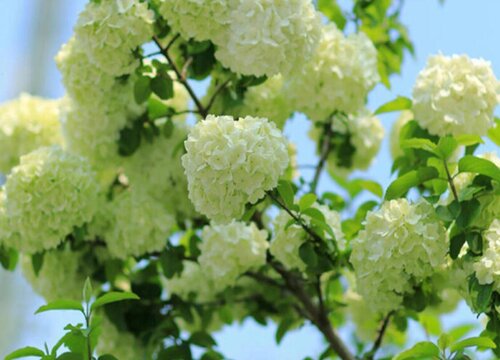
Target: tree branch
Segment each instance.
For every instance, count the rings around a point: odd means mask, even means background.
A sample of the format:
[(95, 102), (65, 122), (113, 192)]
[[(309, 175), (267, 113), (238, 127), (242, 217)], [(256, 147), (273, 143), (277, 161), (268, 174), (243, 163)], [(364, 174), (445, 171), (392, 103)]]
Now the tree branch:
[(446, 160), (443, 160), (443, 162), (447, 177), (448, 181), (454, 197), (457, 202), (459, 201), (458, 194), (449, 170)]
[(311, 183), (311, 187), (310, 191), (315, 194), (319, 181), (319, 179), (325, 165), (331, 150), (331, 140), (333, 133), (331, 123), (331, 119), (325, 124), (324, 131), (324, 136), (323, 141), (321, 147), (321, 152), (319, 161), (315, 172), (314, 177)]
[(390, 311), (384, 318), (378, 331), (378, 334), (376, 340), (375, 340), (371, 350), (366, 354), (364, 358), (368, 360), (373, 360), (376, 353), (382, 344), (383, 339), (387, 329), (390, 322), (390, 319), (394, 313), (394, 311)]
[(323, 333), (333, 351), (343, 360), (355, 360), (354, 356), (340, 338), (331, 325), (326, 311), (322, 311), (314, 304), (302, 285), (300, 281), (296, 279), (293, 275), (288, 272), (279, 264), (275, 263), (271, 263), (271, 266), (281, 275), (290, 291), (304, 306), (305, 314), (310, 321)]
[(215, 101), (217, 97), (226, 87), (229, 83), (230, 83), (231, 79), (228, 79), (225, 81), (219, 86), (211, 97), (206, 107), (207, 112), (209, 112)]
[(186, 89), (193, 100), (201, 116), (204, 118), (207, 116), (207, 112), (205, 108), (186, 79), (182, 75), (182, 73), (170, 56), (168, 51), (169, 47), (173, 44), (178, 37), (177, 34), (169, 43), (166, 48), (163, 48), (159, 39), (155, 36), (153, 40), (160, 50), (160, 51), (165, 57), (171, 66), (176, 75), (178, 80)]

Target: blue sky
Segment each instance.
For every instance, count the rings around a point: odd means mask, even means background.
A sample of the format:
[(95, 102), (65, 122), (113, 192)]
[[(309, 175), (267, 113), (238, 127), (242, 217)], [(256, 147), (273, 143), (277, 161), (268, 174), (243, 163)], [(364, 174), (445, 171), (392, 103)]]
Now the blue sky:
[[(409, 26), (410, 34), (416, 48), (416, 58), (408, 57), (402, 69), (403, 76), (393, 76), (391, 91), (379, 86), (370, 95), (368, 107), (373, 110), (383, 103), (399, 95), (409, 96), (418, 71), (424, 67), (427, 56), (441, 52), (448, 55), (465, 53), (473, 57), (482, 57), (491, 61), (496, 75), (500, 78), (500, 55), (498, 18), (500, 14), (500, 0), (448, 0), (441, 6), (437, 0), (407, 0), (402, 14), (403, 22)], [(62, 43), (69, 39), (78, 12), (86, 1), (80, 0), (17, 0), (3, 2), (3, 10), (0, 14), (0, 102), (16, 97), (21, 91), (29, 88), (41, 70), (43, 83), (37, 87), (37, 94), (49, 97), (59, 97), (64, 93), (55, 64), (51, 60)], [(220, 347), (228, 357), (239, 360), (252, 359), (301, 359), (308, 355), (315, 355), (323, 349), (322, 340), (312, 329), (307, 328), (286, 337), (279, 349), (274, 344), (274, 327), (265, 329), (248, 321), (244, 326), (237, 325), (223, 331), (218, 337)], [(17, 306), (25, 306), (26, 317), (20, 320), (24, 327), (20, 336), (12, 332), (2, 335), (13, 337), (7, 349), (0, 348), (0, 357), (8, 350), (25, 345), (42, 345), (45, 339), (52, 345), (70, 317), (55, 314), (31, 315), (44, 301), (34, 294), (18, 274), (0, 277), (0, 281), (17, 284), (11, 294), (0, 293), (0, 319), (3, 311), (10, 311), (3, 306), (11, 295), (15, 294)], [(299, 164), (314, 163), (314, 148), (305, 135), (308, 124), (298, 116), (285, 131), (290, 138), (299, 145)], [(37, 60), (30, 60), (30, 52), (33, 47), (33, 33), (39, 31), (36, 25), (42, 10), (47, 10), (48, 4), (60, 4), (60, 15), (50, 17), (56, 30), (50, 38), (37, 39)], [(386, 141), (368, 175), (386, 185), (389, 181), (390, 156)], [(452, 323), (474, 319), (463, 306), (460, 312), (448, 318)], [(397, 115), (389, 114), (381, 117), (388, 134), (391, 124)], [(324, 176), (320, 186), (321, 190), (329, 189), (333, 185)], [(486, 147), (490, 152), (494, 148), (490, 145)], [(311, 176), (305, 171), (303, 176)], [(46, 63), (47, 70), (43, 70)]]

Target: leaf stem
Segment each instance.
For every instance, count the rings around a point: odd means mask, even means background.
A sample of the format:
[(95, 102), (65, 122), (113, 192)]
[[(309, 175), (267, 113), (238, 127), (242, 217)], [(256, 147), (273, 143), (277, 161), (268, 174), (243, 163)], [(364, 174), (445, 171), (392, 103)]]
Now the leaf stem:
[(450, 185), (451, 190), (456, 201), (459, 202), (458, 194), (456, 188), (454, 184), (453, 178), (451, 176), (447, 163), (445, 159), (443, 159), (443, 163), (446, 173), (448, 181)]

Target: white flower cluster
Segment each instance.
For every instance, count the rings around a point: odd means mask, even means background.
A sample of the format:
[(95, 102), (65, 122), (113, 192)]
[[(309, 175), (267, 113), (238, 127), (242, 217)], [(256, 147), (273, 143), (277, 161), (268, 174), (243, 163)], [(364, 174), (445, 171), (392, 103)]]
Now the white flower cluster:
[(227, 27), (228, 35), (224, 43), (220, 43), (216, 55), (217, 59), (225, 66), (238, 73), (242, 74), (260, 76), (266, 75), (271, 76), (279, 73), (286, 74), (299, 70), (312, 56), (320, 37), (320, 18), (310, 0), (240, 0), (231, 15), (232, 23)]
[(41, 148), (21, 157), (20, 165), (14, 168), (7, 178), (5, 186), (4, 214), (8, 225), (6, 237), (3, 239), (6, 245), (27, 253), (34, 253), (56, 247), (73, 229), (90, 221), (97, 209), (99, 186), (88, 162), (83, 158), (65, 152), (57, 146)]
[(210, 280), (212, 279), (217, 290), (222, 290), (227, 287), (234, 285), (239, 276), (251, 269), (259, 267), (265, 264), (266, 260), (266, 251), (268, 247), (267, 234), (266, 230), (259, 230), (254, 223), (247, 225), (245, 223), (234, 221), (226, 225), (216, 225), (204, 226), (202, 234), (202, 242), (200, 245), (201, 254), (199, 258), (199, 263), (202, 270)]
[(192, 300), (193, 295), (198, 302), (207, 302), (213, 300), (216, 293), (214, 282), (215, 279), (210, 279), (198, 263), (190, 261), (183, 261), (183, 270), (181, 274), (165, 281), (165, 287), (169, 294), (175, 294), (186, 301)]
[(129, 256), (139, 256), (148, 252), (161, 251), (164, 247), (175, 223), (173, 216), (166, 210), (162, 203), (150, 196), (140, 189), (134, 189), (133, 188), (117, 195), (108, 205), (108, 217), (109, 225), (105, 227), (103, 237), (112, 256), (123, 259)]
[(121, 331), (104, 315), (102, 317), (102, 321), (100, 325), (100, 333), (95, 351), (100, 354), (112, 354), (116, 359), (123, 360), (138, 360), (147, 359), (146, 354), (147, 352), (145, 346), (135, 337), (130, 333), (125, 331)]
[(484, 241), (486, 246), (481, 259), (473, 265), (477, 278), (480, 284), (494, 284), (494, 289), (498, 292), (500, 292), (500, 221), (497, 217), (491, 224), (487, 230), (483, 234)]
[(179, 215), (181, 218), (185, 217), (189, 217), (194, 214), (194, 208), (188, 197), (187, 185), (187, 181), (181, 161), (181, 157), (183, 154), (182, 142), (186, 139), (188, 131), (186, 126), (182, 123), (174, 121), (174, 129), (172, 134), (169, 138), (159, 137), (152, 143), (148, 143), (142, 144), (138, 150), (131, 156), (124, 160), (124, 171), (132, 187), (139, 188), (149, 193), (157, 202), (162, 202), (171, 213)]
[(137, 0), (108, 0), (99, 2), (89, 2), (79, 17), (75, 29), (75, 36), (82, 49), (86, 52), (90, 61), (110, 75), (117, 76), (131, 73), (138, 66), (139, 62), (133, 55), (133, 51), (151, 38), (153, 34), (154, 13), (148, 7), (147, 3)]
[(298, 71), (290, 77), (286, 85), (290, 103), (294, 104), (298, 110), (306, 114), (311, 120), (318, 121), (326, 120), (335, 110), (350, 114), (358, 112), (363, 106), (368, 93), (380, 80), (377, 65), (377, 51), (367, 36), (362, 33), (352, 34), (346, 37), (333, 23), (324, 27), (321, 40), (313, 58), (302, 67), (302, 71)]
[(42, 146), (61, 144), (62, 140), (61, 136), (59, 120), (59, 100), (48, 100), (22, 93), (19, 98), (5, 103), (0, 106), (0, 172), (6, 174), (15, 166), (19, 163), (20, 156), (24, 155)]
[(161, 4), (159, 10), (161, 14), (168, 22), (174, 32), (180, 33), (186, 39), (193, 38), (199, 41), (210, 40), (218, 44), (222, 43), (227, 36), (227, 31), (226, 27), (231, 23), (231, 11), (237, 4), (239, 0), (161, 0)]
[(81, 301), (83, 296), (82, 291), (86, 278), (81, 259), (81, 253), (67, 249), (63, 250), (52, 250), (44, 253), (42, 265), (37, 276), (33, 269), (31, 258), (28, 256), (23, 257), (22, 264), (23, 274), (34, 290), (44, 298), (48, 302), (64, 299), (68, 299)]
[(500, 82), (496, 79), (489, 62), (482, 59), (471, 59), (465, 55), (447, 57), (440, 54), (429, 58), (426, 68), (418, 76), (413, 91), (413, 109), (416, 119), (422, 127), (426, 129), (432, 134), (442, 136), (449, 135), (476, 134), (482, 136), (486, 134), (488, 129), (493, 125), (493, 112), (500, 99)]
[(355, 271), (359, 292), (365, 298), (370, 300), (370, 305), (374, 311), (386, 313), (399, 307), (405, 294), (413, 293), (412, 284), (421, 282), (433, 275), (437, 268), (444, 265), (448, 247), (446, 235), (446, 230), (437, 217), (432, 205), (422, 200), (414, 204), (409, 203), (407, 199), (398, 199), (383, 203), (378, 211), (370, 212), (366, 219), (365, 228), (352, 243), (352, 254), (350, 259)]
[[(355, 169), (365, 170), (369, 167), (377, 154), (384, 136), (384, 129), (379, 119), (366, 109), (354, 115), (350, 115), (346, 118), (342, 117), (335, 117), (333, 118), (331, 127), (333, 134), (340, 134), (349, 136), (349, 144), (353, 149), (350, 167), (346, 167), (343, 163), (344, 158), (339, 158), (339, 154), (333, 150), (327, 160), (328, 169), (331, 173), (337, 176), (346, 176), (350, 172)], [(317, 143), (319, 143), (321, 134), (319, 127), (313, 127), (310, 132), (310, 137)]]
[(284, 81), (282, 75), (277, 75), (270, 78), (260, 85), (249, 88), (245, 95), (242, 107), (238, 110), (238, 115), (242, 117), (247, 116), (252, 116), (263, 117), (275, 122), (278, 128), (283, 129), (286, 121), (291, 115), (293, 110), (291, 105), (283, 90)]
[[(298, 269), (302, 271), (306, 270), (306, 265), (299, 256), (299, 249), (304, 242), (308, 239), (308, 235), (300, 225), (294, 224), (286, 228), (287, 225), (291, 219), (290, 215), (282, 209), (273, 222), (275, 233), (270, 246), (270, 251), (273, 256), (289, 269)], [(330, 209), (325, 205), (316, 204), (312, 207), (318, 210), (324, 215), (326, 224), (330, 226), (335, 236), (335, 239), (340, 249), (345, 249), (345, 238), (341, 228), (341, 221), (339, 213)], [(304, 219), (306, 223), (310, 221), (310, 217), (305, 214)], [(329, 234), (326, 238), (330, 238)]]
[(286, 140), (274, 123), (262, 118), (245, 117), (236, 121), (230, 116), (217, 117), (209, 115), (206, 119), (198, 123), (191, 131), (185, 144), (187, 152), (182, 158), (182, 163), (186, 173), (188, 181), (189, 197), (198, 211), (216, 222), (228, 222), (243, 215), (246, 203), (254, 203), (263, 197), (266, 191), (275, 188), (279, 178), (288, 166), (289, 160)]

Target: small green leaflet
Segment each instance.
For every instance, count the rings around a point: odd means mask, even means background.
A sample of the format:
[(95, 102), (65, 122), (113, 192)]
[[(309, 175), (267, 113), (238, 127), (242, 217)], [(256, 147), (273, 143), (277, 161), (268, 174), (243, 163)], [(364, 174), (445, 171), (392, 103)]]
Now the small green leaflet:
[(453, 352), (459, 351), (468, 347), (491, 348), (496, 348), (494, 341), (487, 337), (474, 337), (463, 340), (459, 341), (450, 346), (450, 351)]
[(381, 106), (375, 111), (374, 115), (392, 112), (404, 110), (411, 109), (412, 105), (412, 100), (408, 98), (401, 96), (400, 96), (395, 99), (386, 103)]
[(429, 180), (434, 179), (438, 177), (438, 172), (435, 168), (431, 167), (423, 167), (418, 170), (411, 171), (405, 174), (397, 179), (391, 183), (386, 192), (385, 199), (390, 200), (398, 198), (402, 196), (409, 190), (413, 187), (417, 186)]
[(28, 346), (23, 348), (22, 348), (15, 351), (6, 356), (4, 360), (9, 360), (21, 358), (34, 356), (41, 357), (45, 355), (45, 353), (41, 350), (37, 348)]
[(36, 310), (35, 314), (36, 314), (48, 311), (59, 310), (72, 310), (84, 312), (83, 306), (80, 302), (73, 300), (56, 300), (54, 301), (42, 306)]
[(425, 341), (426, 342), (420, 342), (416, 344), (411, 348), (397, 355), (393, 360), (404, 360), (428, 358), (431, 359), (438, 359), (439, 355), (439, 349), (434, 343)]
[(459, 172), (470, 172), (479, 174), (487, 176), (499, 182), (500, 182), (500, 168), (493, 163), (491, 161), (470, 155), (467, 155), (460, 160), (458, 165), (459, 169)]
[(136, 294), (128, 292), (109, 292), (98, 298), (96, 300), (91, 306), (92, 311), (97, 308), (103, 306), (107, 304), (121, 301), (126, 300), (138, 300), (140, 299)]

